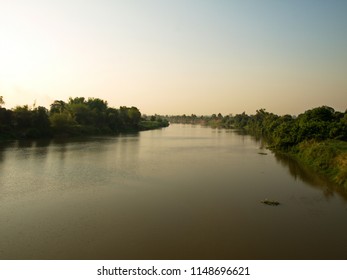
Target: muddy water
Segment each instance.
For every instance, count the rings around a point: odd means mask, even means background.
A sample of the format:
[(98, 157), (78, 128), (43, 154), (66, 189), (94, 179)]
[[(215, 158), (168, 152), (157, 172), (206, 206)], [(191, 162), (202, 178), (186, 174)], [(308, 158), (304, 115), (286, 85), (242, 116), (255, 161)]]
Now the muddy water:
[[(347, 259), (347, 202), (345, 194), (315, 175), (308, 172), (289, 159), (274, 154), (262, 147), (262, 143), (232, 130), (222, 130), (190, 125), (173, 125), (164, 129), (117, 136), (86, 139), (18, 142), (0, 145), (0, 259)], [(267, 198), (282, 202), (278, 207), (265, 205), (259, 202)]]

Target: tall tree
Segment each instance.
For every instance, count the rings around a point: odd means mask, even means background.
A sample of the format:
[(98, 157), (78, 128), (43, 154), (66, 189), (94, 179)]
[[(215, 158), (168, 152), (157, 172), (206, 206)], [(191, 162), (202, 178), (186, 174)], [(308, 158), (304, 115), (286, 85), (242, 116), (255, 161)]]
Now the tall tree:
[(55, 100), (50, 106), (50, 113), (62, 113), (65, 109), (66, 111), (66, 103), (64, 101), (60, 100)]
[(3, 96), (0, 96), (0, 107), (1, 109), (2, 105), (6, 104), (5, 103), (3, 99)]

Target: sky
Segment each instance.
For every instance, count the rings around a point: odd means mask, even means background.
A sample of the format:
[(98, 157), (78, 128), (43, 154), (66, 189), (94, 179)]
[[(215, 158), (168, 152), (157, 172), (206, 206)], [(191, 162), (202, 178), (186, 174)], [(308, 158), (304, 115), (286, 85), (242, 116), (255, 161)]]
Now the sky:
[(339, 111), (346, 111), (347, 104), (347, 1), (343, 0), (252, 0), (59, 0), (0, 0), (0, 93), (7, 108), (28, 104), (48, 107), (55, 100), (67, 101), (69, 97), (95, 97), (107, 100), (110, 107), (135, 106), (144, 114), (188, 114), (207, 115), (215, 113), (232, 114), (245, 112), (251, 114), (261, 108), (279, 114), (297, 114), (317, 106), (328, 105)]

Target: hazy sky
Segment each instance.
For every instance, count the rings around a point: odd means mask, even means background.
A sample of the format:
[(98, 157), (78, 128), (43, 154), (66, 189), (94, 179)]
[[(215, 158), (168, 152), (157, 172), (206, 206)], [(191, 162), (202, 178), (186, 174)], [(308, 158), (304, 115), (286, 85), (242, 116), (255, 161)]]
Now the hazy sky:
[(347, 109), (347, 0), (266, 0), (262, 1), (234, 0), (75, 0), (0, 0), (0, 93), (4, 98), (6, 108), (33, 103), (47, 107), (55, 100), (66, 100), (71, 96), (97, 97), (107, 100), (110, 106), (136, 106), (145, 114), (198, 114), (254, 112), (261, 107), (278, 114), (296, 114), (316, 106), (327, 105), (341, 111)]

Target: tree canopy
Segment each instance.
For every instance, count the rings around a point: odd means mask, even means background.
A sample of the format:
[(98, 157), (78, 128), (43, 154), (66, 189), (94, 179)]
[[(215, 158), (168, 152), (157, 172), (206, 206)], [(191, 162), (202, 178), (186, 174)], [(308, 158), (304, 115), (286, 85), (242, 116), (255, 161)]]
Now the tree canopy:
[(56, 100), (51, 104), (49, 110), (43, 107), (29, 107), (28, 105), (18, 106), (11, 110), (6, 109), (1, 107), (4, 102), (2, 96), (0, 98), (0, 136), (6, 135), (10, 138), (30, 138), (51, 137), (55, 135), (73, 136), (76, 135), (109, 134), (125, 131), (136, 131), (144, 129), (151, 129), (165, 126), (169, 123), (158, 123), (149, 125), (146, 123), (143, 127), (142, 122), (146, 121), (143, 117), (139, 109), (133, 106), (132, 107), (122, 106), (118, 109), (109, 107), (107, 101), (98, 98), (70, 97), (68, 101)]
[(221, 114), (215, 115), (198, 117), (193, 115), (169, 116), (170, 122), (187, 123), (196, 123), (222, 127), (229, 127), (243, 129), (251, 133), (260, 135), (266, 137), (271, 144), (276, 147), (282, 149), (286, 149), (306, 140), (315, 140), (319, 141), (329, 139), (333, 139), (347, 141), (347, 111), (343, 112), (339, 112), (328, 106), (322, 106), (308, 110), (296, 117), (289, 115), (280, 116), (266, 111), (266, 109), (262, 108), (256, 111), (255, 115), (248, 115), (244, 112), (240, 114), (222, 116)]

